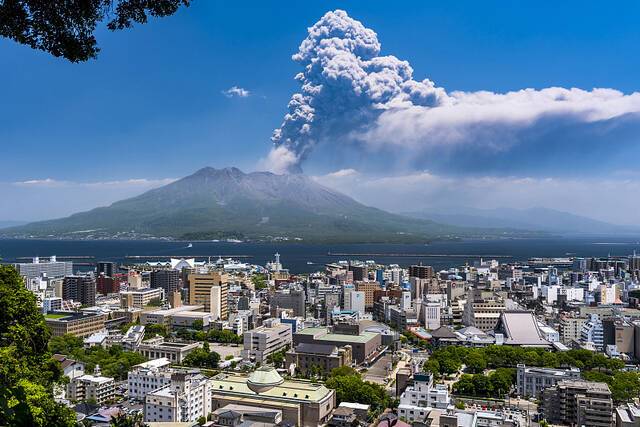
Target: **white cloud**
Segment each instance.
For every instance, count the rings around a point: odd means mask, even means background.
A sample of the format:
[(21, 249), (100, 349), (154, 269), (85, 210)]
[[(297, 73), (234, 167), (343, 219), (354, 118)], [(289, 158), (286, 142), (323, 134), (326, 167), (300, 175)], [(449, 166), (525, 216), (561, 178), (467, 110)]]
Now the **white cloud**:
[(175, 178), (151, 179), (144, 178), (107, 181), (84, 182), (60, 180), (49, 178), (43, 179), (36, 179), (14, 182), (13, 185), (20, 186), (43, 187), (91, 187), (95, 188), (104, 187), (155, 187), (168, 184), (176, 180)]
[(222, 91), (223, 95), (224, 95), (229, 98), (237, 97), (244, 98), (245, 98), (251, 95), (250, 91), (240, 87), (236, 86), (232, 86), (232, 87), (226, 90)]

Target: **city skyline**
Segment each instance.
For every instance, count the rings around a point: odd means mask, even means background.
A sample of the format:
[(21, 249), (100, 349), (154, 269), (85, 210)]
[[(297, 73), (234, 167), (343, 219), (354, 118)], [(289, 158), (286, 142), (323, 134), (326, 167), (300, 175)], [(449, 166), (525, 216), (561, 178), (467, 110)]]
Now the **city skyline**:
[[(638, 89), (630, 71), (639, 59), (623, 53), (632, 49), (639, 35), (629, 15), (618, 16), (612, 11), (566, 4), (559, 9), (485, 8), (469, 4), (449, 7), (415, 4), (411, 16), (388, 9), (381, 20), (382, 5), (363, 7), (355, 3), (328, 4), (281, 9), (195, 4), (173, 16), (124, 33), (97, 32), (102, 49), (98, 60), (73, 65), (3, 40), (0, 57), (15, 66), (8, 74), (7, 101), (1, 108), (5, 123), (0, 135), (6, 155), (0, 161), (0, 192), (8, 202), (0, 211), (0, 220), (34, 220), (62, 216), (129, 197), (187, 175), (202, 166), (237, 166), (244, 170), (281, 169), (268, 162), (271, 133), (281, 125), (289, 97), (301, 89), (293, 77), (303, 69), (290, 58), (307, 35), (307, 28), (338, 7), (375, 34), (381, 46), (380, 59), (393, 54), (413, 67), (413, 84), (428, 78), (446, 99), (474, 106), (479, 96), (486, 96), (480, 107), (455, 112), (456, 117), (479, 116), (470, 122), (426, 119), (430, 130), (468, 133), (450, 146), (422, 140), (418, 117), (404, 123), (403, 129), (417, 129), (420, 135), (398, 135), (394, 127), (379, 126), (380, 114), (376, 110), (364, 125), (372, 140), (349, 140), (358, 126), (341, 122), (329, 145), (320, 138), (301, 167), (306, 174), (367, 204), (398, 212), (409, 197), (420, 200), (415, 209), (457, 205), (478, 208), (543, 206), (621, 224), (633, 224), (638, 203), (632, 196), (621, 200), (617, 194), (633, 194), (640, 189), (640, 176), (624, 162), (640, 153), (633, 134), (638, 127)], [(515, 119), (509, 116), (514, 105), (503, 100), (528, 88), (535, 110)], [(491, 136), (494, 131), (509, 143), (497, 146)], [(570, 106), (559, 111), (554, 106), (562, 96)], [(398, 111), (402, 113), (420, 110), (421, 103)], [(47, 209), (32, 209), (41, 202)], [(591, 92), (594, 87), (612, 90)]]

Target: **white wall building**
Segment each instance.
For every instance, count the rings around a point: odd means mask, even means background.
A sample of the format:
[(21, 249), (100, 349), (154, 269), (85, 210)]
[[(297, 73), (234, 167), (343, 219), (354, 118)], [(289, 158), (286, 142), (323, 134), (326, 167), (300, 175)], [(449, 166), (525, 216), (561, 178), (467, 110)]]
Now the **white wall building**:
[(254, 357), (256, 362), (263, 363), (269, 355), (290, 346), (292, 342), (292, 329), (290, 325), (281, 323), (276, 317), (265, 321), (263, 326), (247, 331), (243, 334), (244, 340), (244, 349), (242, 352), (243, 359), (248, 360)]
[(408, 387), (400, 398), (400, 404), (398, 408), (398, 414), (409, 422), (424, 420), (432, 408), (445, 409), (450, 406), (450, 398), (446, 384), (439, 384), (434, 387), (432, 375), (427, 373), (416, 373), (414, 376), (414, 381), (413, 385)]
[(171, 362), (164, 357), (159, 359), (151, 360), (135, 366), (128, 372), (127, 385), (129, 398), (135, 399), (144, 400), (147, 394), (151, 393), (171, 383), (171, 372), (169, 368)]
[(190, 372), (176, 372), (171, 375), (170, 384), (146, 395), (144, 410), (144, 422), (194, 422), (200, 417), (207, 417), (212, 408), (211, 389), (211, 381), (202, 374)]

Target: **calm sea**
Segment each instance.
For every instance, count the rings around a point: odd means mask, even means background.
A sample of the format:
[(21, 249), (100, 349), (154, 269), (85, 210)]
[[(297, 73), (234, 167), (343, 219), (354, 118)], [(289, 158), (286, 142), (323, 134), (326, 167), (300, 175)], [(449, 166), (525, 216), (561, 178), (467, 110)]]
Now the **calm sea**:
[(21, 257), (47, 256), (93, 256), (95, 260), (114, 261), (120, 263), (130, 263), (134, 262), (129, 256), (147, 257), (139, 261), (167, 259), (171, 257), (195, 257), (199, 259), (236, 256), (249, 263), (261, 265), (272, 260), (275, 252), (281, 253), (281, 263), (295, 273), (306, 273), (321, 270), (324, 264), (341, 260), (374, 260), (383, 264), (397, 264), (405, 266), (421, 262), (438, 270), (473, 262), (481, 257), (488, 258), (500, 256), (503, 262), (524, 261), (531, 257), (594, 256), (622, 256), (632, 254), (635, 249), (640, 254), (640, 243), (637, 238), (585, 238), (568, 237), (564, 238), (481, 240), (470, 240), (451, 242), (436, 242), (428, 245), (418, 244), (407, 245), (397, 244), (348, 244), (326, 245), (304, 244), (193, 242), (190, 248), (188, 242), (116, 240), (85, 241), (37, 240), (0, 240), (0, 256), (3, 262), (14, 262)]

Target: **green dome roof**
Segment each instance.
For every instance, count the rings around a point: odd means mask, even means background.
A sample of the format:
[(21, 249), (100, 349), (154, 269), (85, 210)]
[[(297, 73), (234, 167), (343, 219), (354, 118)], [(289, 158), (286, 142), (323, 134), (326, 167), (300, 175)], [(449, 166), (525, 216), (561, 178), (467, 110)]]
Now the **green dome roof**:
[(251, 373), (247, 381), (247, 386), (253, 391), (257, 393), (263, 392), (268, 390), (283, 383), (284, 380), (273, 367), (262, 367)]

